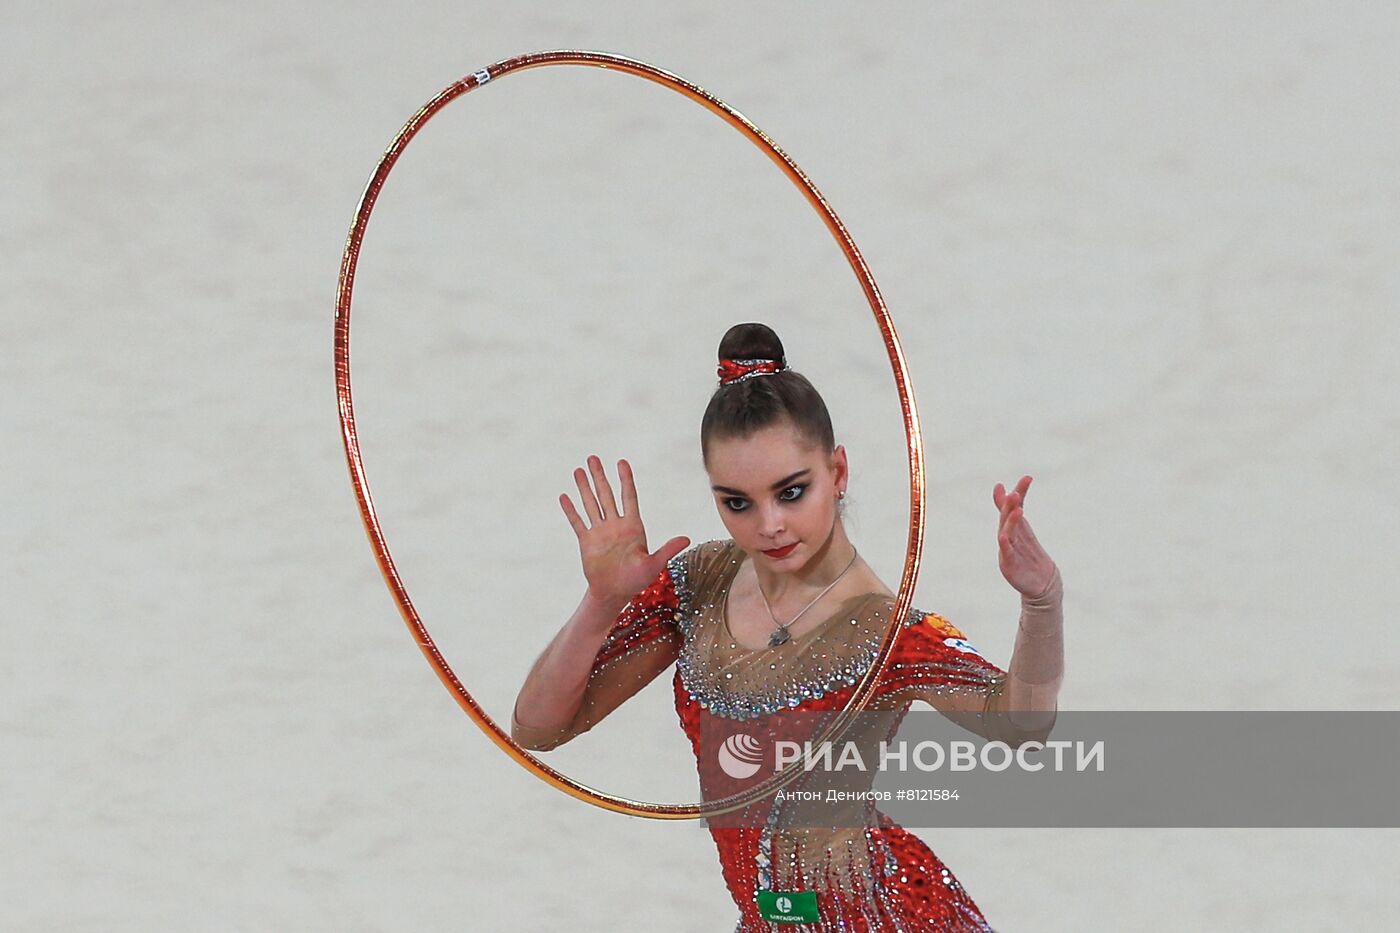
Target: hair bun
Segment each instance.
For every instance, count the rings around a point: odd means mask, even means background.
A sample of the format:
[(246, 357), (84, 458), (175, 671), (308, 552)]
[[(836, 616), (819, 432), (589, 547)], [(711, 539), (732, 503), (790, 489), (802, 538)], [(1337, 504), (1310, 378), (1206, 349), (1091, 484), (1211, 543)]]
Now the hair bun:
[(804, 445), (830, 455), (835, 448), (833, 427), (825, 404), (808, 379), (788, 365), (782, 343), (773, 329), (763, 323), (748, 322), (730, 326), (719, 343), (717, 373), (720, 378), (702, 417), (700, 434), (702, 457), (708, 470), (712, 442), (718, 439), (744, 438), (771, 425), (789, 424), (796, 429)]
[(750, 322), (733, 325), (721, 339), (718, 350), (718, 359), (767, 359), (785, 361), (783, 345), (776, 332), (766, 325), (758, 322)]

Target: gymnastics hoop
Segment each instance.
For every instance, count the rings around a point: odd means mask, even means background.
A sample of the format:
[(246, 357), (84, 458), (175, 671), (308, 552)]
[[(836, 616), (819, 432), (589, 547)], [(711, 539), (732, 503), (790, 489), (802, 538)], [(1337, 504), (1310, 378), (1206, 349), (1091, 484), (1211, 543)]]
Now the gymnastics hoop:
[(369, 216), (392, 167), (422, 126), (451, 101), (507, 74), (534, 68), (559, 65), (591, 66), (630, 74), (658, 83), (706, 107), (749, 138), (789, 177), (823, 219), (859, 279), (884, 341), (900, 398), (909, 458), (910, 520), (905, 563), (894, 611), (874, 663), (857, 684), (847, 704), (822, 734), (822, 741), (838, 733), (865, 707), (888, 660), (901, 622), (909, 613), (921, 558), (924, 527), (924, 461), (921, 429), (904, 354), (881, 294), (856, 245), (835, 212), (795, 162), (745, 116), (699, 86), (646, 63), (610, 53), (580, 50), (552, 50), (518, 55), (479, 70), (452, 83), (420, 109), (400, 130), (376, 167), (362, 195), (347, 240), (339, 274), (334, 333), (335, 377), (340, 421), (350, 477), (373, 553), (403, 618), (424, 656), (467, 715), (509, 756), (546, 783), (578, 799), (615, 812), (656, 819), (692, 819), (725, 813), (743, 807), (794, 780), (801, 770), (795, 764), (754, 787), (722, 799), (698, 804), (661, 804), (630, 800), (584, 785), (554, 769), (521, 747), (487, 715), (459, 680), (434, 643), (412, 603), (393, 562), (372, 501), (356, 432), (350, 378), (350, 310), (355, 271)]

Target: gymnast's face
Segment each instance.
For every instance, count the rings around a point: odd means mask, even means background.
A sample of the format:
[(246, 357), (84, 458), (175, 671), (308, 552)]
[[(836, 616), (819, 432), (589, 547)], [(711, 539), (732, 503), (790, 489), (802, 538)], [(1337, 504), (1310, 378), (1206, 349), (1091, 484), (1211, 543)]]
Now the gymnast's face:
[(790, 421), (784, 420), (745, 437), (714, 440), (709, 443), (708, 471), (718, 511), (731, 537), (757, 565), (762, 564), (777, 572), (796, 572), (817, 556), (832, 535), (837, 517), (837, 494), (847, 483), (847, 458), (842, 445), (829, 454), (807, 444)]

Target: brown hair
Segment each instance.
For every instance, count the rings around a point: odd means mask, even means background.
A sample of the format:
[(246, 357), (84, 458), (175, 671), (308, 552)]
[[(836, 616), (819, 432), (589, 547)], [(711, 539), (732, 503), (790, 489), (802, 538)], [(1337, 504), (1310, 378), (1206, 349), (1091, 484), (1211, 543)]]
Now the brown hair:
[[(746, 379), (716, 388), (703, 415), (700, 434), (703, 461), (708, 464), (708, 449), (711, 441), (732, 438), (743, 438), (786, 419), (809, 444), (825, 451), (835, 449), (834, 433), (829, 413), (819, 393), (803, 375), (791, 369), (782, 372)], [(718, 359), (762, 359), (785, 360), (783, 346), (775, 331), (761, 323), (752, 322), (733, 325), (719, 343)]]

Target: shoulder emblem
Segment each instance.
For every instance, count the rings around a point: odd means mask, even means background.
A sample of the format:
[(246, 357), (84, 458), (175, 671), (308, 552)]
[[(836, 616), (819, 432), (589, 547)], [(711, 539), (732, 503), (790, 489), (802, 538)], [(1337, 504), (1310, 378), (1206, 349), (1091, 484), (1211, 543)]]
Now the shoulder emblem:
[(950, 640), (960, 640), (964, 638), (964, 634), (947, 619), (934, 613), (922, 613), (922, 622), (929, 627), (939, 638), (945, 639), (945, 643)]
[(983, 657), (980, 652), (971, 644), (961, 637), (950, 637), (943, 638), (944, 644), (962, 653), (967, 653)]

